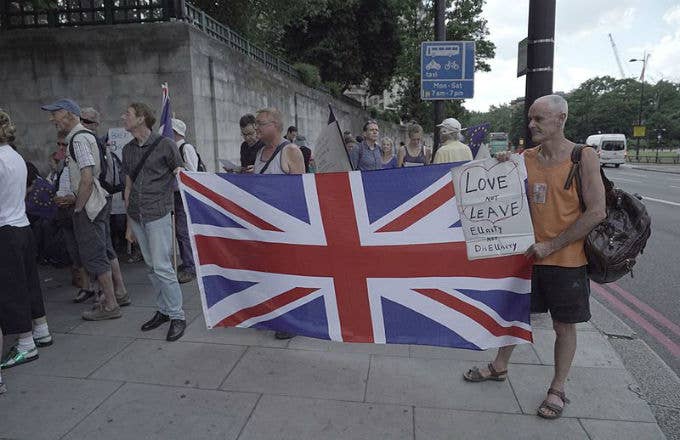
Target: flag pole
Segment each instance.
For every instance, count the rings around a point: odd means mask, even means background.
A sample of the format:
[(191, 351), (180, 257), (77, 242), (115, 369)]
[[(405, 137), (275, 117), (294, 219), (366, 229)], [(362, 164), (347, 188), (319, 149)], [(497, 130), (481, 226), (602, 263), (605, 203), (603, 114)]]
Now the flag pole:
[(338, 121), (333, 112), (331, 104), (328, 104), (329, 109), (330, 113), (330, 117), (335, 121), (343, 146), (345, 150), (346, 155), (350, 164), (350, 169), (355, 170), (352, 164), (351, 158), (345, 142), (344, 136)]

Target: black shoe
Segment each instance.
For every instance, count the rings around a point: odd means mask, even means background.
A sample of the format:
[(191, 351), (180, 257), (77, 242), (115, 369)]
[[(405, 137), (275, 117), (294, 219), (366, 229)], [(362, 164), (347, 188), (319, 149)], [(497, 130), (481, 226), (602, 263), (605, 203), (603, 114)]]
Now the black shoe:
[(158, 327), (164, 323), (170, 320), (169, 316), (157, 311), (151, 320), (144, 323), (141, 327), (141, 331), (148, 331), (154, 329)]
[(275, 338), (279, 340), (291, 339), (292, 338), (296, 336), (296, 335), (291, 333), (280, 331), (276, 331), (275, 334)]
[(186, 321), (178, 319), (172, 319), (170, 325), (166, 338), (167, 341), (175, 341), (182, 337), (184, 333), (186, 326)]

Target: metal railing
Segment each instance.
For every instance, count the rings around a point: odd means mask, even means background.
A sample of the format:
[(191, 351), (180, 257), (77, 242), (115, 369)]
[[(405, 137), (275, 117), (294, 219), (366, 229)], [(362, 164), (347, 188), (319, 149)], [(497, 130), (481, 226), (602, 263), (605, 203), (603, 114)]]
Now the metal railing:
[[(282, 59), (251, 43), (242, 36), (228, 27), (208, 15), (203, 11), (188, 3), (185, 4), (186, 12), (185, 19), (208, 35), (224, 43), (233, 49), (245, 55), (250, 58), (263, 64), (268, 68), (288, 75), (300, 81), (300, 75), (294, 67)], [(321, 90), (328, 92), (324, 87)]]
[(181, 11), (181, 0), (45, 0), (46, 6), (42, 7), (36, 6), (36, 2), (29, 0), (5, 0), (0, 2), (3, 7), (0, 13), (0, 29), (5, 30), (31, 28), (80, 26), (85, 25), (120, 24), (166, 21), (177, 16), (176, 11)]
[[(236, 32), (213, 18), (195, 6), (182, 0), (43, 0), (44, 4), (50, 6), (38, 7), (36, 0), (0, 0), (0, 31), (30, 28), (47, 28), (115, 24), (143, 23), (176, 20), (185, 20), (211, 37), (227, 45), (238, 52), (264, 65), (269, 69), (279, 72), (301, 81), (300, 73), (288, 62), (253, 44)], [(316, 88), (323, 92), (329, 93), (329, 89), (323, 85)]]

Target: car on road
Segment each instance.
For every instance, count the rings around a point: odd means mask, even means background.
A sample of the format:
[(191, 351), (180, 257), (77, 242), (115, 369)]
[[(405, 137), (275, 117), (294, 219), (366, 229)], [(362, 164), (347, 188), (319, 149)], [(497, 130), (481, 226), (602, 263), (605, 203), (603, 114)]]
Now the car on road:
[(611, 164), (618, 168), (622, 164), (625, 162), (627, 151), (627, 141), (624, 134), (597, 134), (589, 136), (586, 140), (586, 144), (594, 147), (597, 152), (601, 166)]

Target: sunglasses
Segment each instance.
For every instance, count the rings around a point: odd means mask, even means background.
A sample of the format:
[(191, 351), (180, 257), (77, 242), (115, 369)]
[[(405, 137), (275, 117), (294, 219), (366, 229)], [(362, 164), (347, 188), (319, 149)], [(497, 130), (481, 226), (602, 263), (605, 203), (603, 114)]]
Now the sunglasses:
[(62, 147), (68, 146), (68, 144), (64, 142), (57, 142), (58, 147), (59, 146), (63, 146)]
[(93, 121), (85, 118), (80, 118), (80, 121), (85, 124), (98, 124), (98, 122), (97, 121)]

